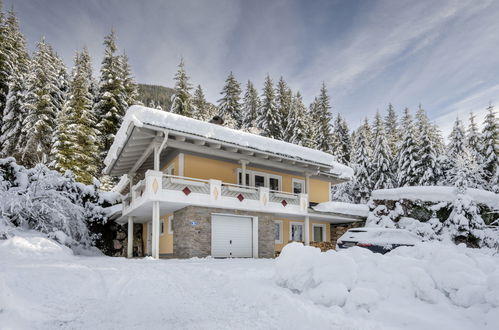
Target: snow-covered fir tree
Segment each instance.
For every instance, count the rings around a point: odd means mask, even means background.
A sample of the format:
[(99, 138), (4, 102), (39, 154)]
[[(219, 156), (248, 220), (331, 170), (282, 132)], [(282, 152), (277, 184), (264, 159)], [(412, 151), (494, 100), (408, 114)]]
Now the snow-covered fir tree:
[(191, 97), (190, 91), (192, 87), (189, 82), (189, 77), (185, 70), (185, 66), (184, 62), (182, 58), (178, 66), (178, 70), (174, 78), (175, 82), (174, 88), (175, 92), (172, 96), (172, 102), (170, 112), (190, 117), (192, 116)]
[(493, 184), (494, 184), (492, 178), (497, 175), (497, 171), (499, 160), (499, 125), (497, 121), (496, 114), (493, 106), (489, 106), (487, 109), (487, 114), (484, 121), (482, 134), (483, 140), (483, 144), (482, 153), (484, 176), (484, 180), (491, 183), (488, 189), (491, 189)]
[(330, 99), (324, 82), (322, 84), (319, 96), (318, 96), (314, 102), (314, 106), (311, 108), (311, 112), (310, 114), (317, 128), (316, 139), (316, 143), (317, 149), (328, 153), (331, 149), (331, 127), (332, 115), (330, 111), (331, 108), (330, 103)]
[(292, 92), (282, 76), (276, 86), (276, 105), (277, 117), (279, 122), (278, 126), (281, 127), (280, 134), (277, 138), (281, 140), (287, 141), (292, 137), (286, 135), (288, 124), (288, 118), (289, 114), (292, 104)]
[(258, 112), (260, 107), (260, 100), (257, 91), (252, 82), (248, 80), (243, 100), (242, 111), (242, 127), (245, 129), (249, 129), (256, 126), (256, 121), (258, 116)]
[(359, 128), (356, 133), (352, 151), (352, 161), (351, 163), (355, 172), (352, 190), (352, 194), (355, 202), (365, 204), (369, 200), (373, 184), (372, 178), (373, 164), (372, 166), (371, 133), (370, 128), (367, 118)]
[(103, 160), (114, 140), (114, 137), (118, 129), (127, 107), (127, 98), (123, 78), (122, 62), (117, 54), (116, 37), (114, 30), (104, 38), (105, 51), (101, 66), (98, 92), (97, 97), (98, 102), (95, 105), (95, 112), (98, 121), (97, 126), (99, 137), (99, 146), (101, 161)]
[(275, 93), (272, 80), (269, 75), (267, 75), (264, 84), (260, 107), (257, 120), (257, 128), (261, 131), (263, 136), (274, 138), (278, 138), (281, 133), (282, 127), (279, 126), (280, 122), (279, 114), (276, 109), (276, 100)]
[(350, 162), (351, 146), (351, 141), (348, 126), (344, 118), (338, 113), (334, 121), (333, 128), (331, 134), (331, 143), (329, 153), (333, 154), (340, 163), (347, 164)]
[(317, 144), (319, 132), (319, 128), (316, 122), (313, 114), (316, 112), (317, 102), (317, 96), (306, 111), (306, 131), (305, 138), (302, 143), (305, 146), (313, 149), (317, 149)]
[(388, 145), (390, 149), (393, 160), (397, 155), (399, 150), (398, 149), (400, 143), (402, 138), (402, 135), (399, 129), (398, 124), (398, 120), (397, 115), (394, 108), (392, 104), (389, 104), (385, 118), (384, 125), (385, 123), (385, 129), (387, 137)]
[(59, 112), (65, 99), (65, 92), (60, 88), (64, 88), (68, 84), (60, 81), (65, 77), (61, 67), (61, 61), (54, 53), (51, 47), (42, 39), (38, 44), (29, 68), (29, 73), (26, 80), (26, 92), (22, 110), (26, 115), (23, 122), (22, 136), (21, 134), (18, 145), (21, 149), (20, 156), (20, 163), (28, 165), (33, 165), (40, 162), (48, 162), (52, 144), (52, 139), (56, 125), (56, 119)]
[(225, 82), (225, 84), (221, 93), (222, 97), (218, 102), (219, 116), (223, 118), (225, 122), (232, 121), (236, 122), (236, 127), (241, 129), (242, 123), (242, 115), (241, 111), (242, 105), (240, 101), (241, 97), (241, 88), (239, 82), (235, 78), (232, 72), (230, 72)]
[(209, 112), (210, 108), (205, 96), (204, 91), (200, 85), (198, 85), (194, 92), (191, 105), (192, 105), (193, 118), (200, 120), (207, 121), (213, 118), (214, 114)]
[(452, 160), (453, 165), (449, 170), (447, 174), (448, 180), (448, 185), (460, 186), (464, 185), (463, 183), (464, 181), (466, 187), (473, 188), (483, 189), (485, 185), (483, 178), (483, 171), (481, 166), (473, 159), (469, 153), (463, 153), (456, 158)]
[(287, 125), (285, 133), (286, 138), (288, 138), (287, 142), (294, 143), (294, 144), (303, 145), (307, 137), (307, 126), (308, 124), (306, 116), (306, 108), (303, 102), (301, 94), (298, 91), (293, 97), (290, 111), (288, 112)]
[(122, 77), (120, 78), (123, 82), (123, 86), (125, 94), (125, 111), (129, 107), (140, 102), (137, 101), (139, 95), (138, 91), (138, 87), (134, 79), (129, 62), (128, 57), (125, 53), (119, 57), (121, 72)]
[(97, 174), (99, 160), (98, 155), (97, 132), (95, 128), (96, 120), (93, 111), (93, 97), (91, 91), (92, 81), (88, 78), (92, 76), (91, 69), (91, 59), (86, 48), (82, 53), (76, 53), (74, 60), (74, 66), (70, 82), (69, 97), (63, 109), (59, 114), (52, 153), (54, 158), (54, 168), (63, 173), (68, 170), (72, 171), (79, 182), (91, 184)]
[(372, 176), (372, 180), (374, 184), (373, 189), (380, 189), (393, 188), (393, 177), (391, 164), (392, 158), (385, 131), (383, 121), (378, 111), (375, 117), (373, 129), (374, 129), (374, 138), (373, 159), (372, 163), (373, 169)]
[(2, 126), (0, 126), (0, 155), (19, 158), (19, 147), (18, 143), (22, 132), (22, 125), (25, 115), (23, 108), (25, 84), (26, 77), (28, 73), (29, 57), (26, 48), (25, 38), (19, 29), (17, 17), (13, 11), (9, 11), (6, 21), (6, 33), (4, 42), (0, 47), (7, 52), (8, 56), (7, 66), (12, 69), (8, 81), (8, 92), (5, 107), (3, 114)]
[[(10, 69), (8, 64), (9, 60), (7, 36), (7, 25), (5, 21), (5, 17), (2, 6), (2, 2), (0, 0), (0, 128), (2, 125), (4, 114), (4, 109), (6, 104), (7, 96), (9, 89), (9, 83)], [(0, 143), (0, 148), (2, 147)]]
[(434, 142), (431, 136), (431, 127), (428, 125), (421, 126), (422, 131), (420, 131), (419, 151), (417, 155), (417, 163), (416, 167), (419, 178), (419, 185), (428, 186), (436, 185), (439, 181), (441, 174), (439, 158), (438, 154), (435, 147)]
[(481, 133), (479, 131), (478, 126), (475, 121), (475, 115), (472, 113), (470, 113), (469, 121), (466, 138), (466, 146), (469, 151), (471, 156), (477, 164), (481, 164), (483, 160), (482, 157), (481, 147), (483, 142), (482, 141)]
[(468, 150), (466, 144), (466, 135), (464, 127), (461, 120), (457, 117), (452, 130), (452, 131), (449, 137), (449, 141), (448, 148), (447, 152), (450, 159), (456, 159), (461, 156), (468, 154)]
[(417, 170), (418, 156), (418, 148), (417, 141), (415, 141), (415, 132), (412, 117), (407, 107), (404, 112), (404, 115), (402, 123), (402, 127), (403, 135), (396, 161), (397, 167), (397, 175), (396, 182), (399, 187), (406, 186), (411, 186), (418, 185), (419, 181), (418, 168)]

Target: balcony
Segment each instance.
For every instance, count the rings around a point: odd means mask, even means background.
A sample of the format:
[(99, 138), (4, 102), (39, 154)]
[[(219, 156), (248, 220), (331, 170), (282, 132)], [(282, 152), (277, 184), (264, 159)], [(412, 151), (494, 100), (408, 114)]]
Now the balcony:
[(206, 180), (179, 176), (167, 175), (162, 172), (149, 170), (145, 173), (145, 178), (133, 186), (130, 191), (123, 199), (123, 215), (136, 215), (145, 213), (138, 210), (145, 208), (149, 209), (148, 205), (153, 202), (158, 201), (163, 212), (170, 212), (189, 205), (218, 208), (245, 210), (250, 211), (283, 214), (306, 215), (308, 206), (308, 195), (272, 190), (266, 187), (258, 187), (246, 186), (223, 182), (219, 180)]

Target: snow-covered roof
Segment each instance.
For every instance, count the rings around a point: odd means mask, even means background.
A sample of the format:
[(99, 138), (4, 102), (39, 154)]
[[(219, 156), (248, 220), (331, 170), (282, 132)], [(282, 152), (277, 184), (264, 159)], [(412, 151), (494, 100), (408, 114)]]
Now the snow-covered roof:
[(239, 146), (290, 158), (298, 160), (316, 163), (329, 168), (329, 173), (343, 179), (352, 179), (354, 173), (351, 168), (335, 161), (333, 156), (327, 153), (297, 145), (241, 131), (179, 115), (160, 110), (134, 105), (128, 109), (123, 119), (122, 125), (117, 133), (114, 141), (104, 161), (105, 165), (108, 166), (118, 157), (120, 151), (126, 143), (128, 138), (128, 128), (132, 124), (138, 127), (142, 127), (146, 125), (162, 128), (170, 131), (176, 131), (220, 142), (230, 143)]
[(344, 214), (363, 217), (367, 217), (369, 210), (368, 206), (364, 204), (356, 204), (341, 202), (336, 202), (331, 201), (327, 202), (323, 202), (313, 207), (314, 210), (320, 212), (327, 212)]
[[(375, 200), (392, 200), (396, 201), (402, 199), (406, 199), (414, 201), (420, 200), (430, 202), (451, 202), (455, 200), (457, 196), (457, 193), (455, 187), (443, 186), (411, 186), (392, 189), (382, 189), (373, 191), (371, 197)], [(494, 209), (499, 209), (499, 195), (485, 190), (468, 188), (466, 194), (470, 198), (475, 201), (486, 205)]]

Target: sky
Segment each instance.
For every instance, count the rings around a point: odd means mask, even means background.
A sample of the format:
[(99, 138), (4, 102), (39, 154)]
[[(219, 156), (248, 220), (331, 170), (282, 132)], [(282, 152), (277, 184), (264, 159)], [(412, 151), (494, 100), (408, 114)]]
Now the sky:
[(449, 134), (456, 116), (467, 121), (472, 110), (481, 121), (489, 104), (499, 105), (499, 1), (488, 0), (428, 1), (424, 0), (306, 1), (246, 1), (242, 0), (178, 1), (30, 0), (3, 0), (5, 9), (14, 6), (31, 51), (43, 35), (70, 67), (74, 52), (86, 46), (93, 57), (95, 74), (97, 75), (103, 52), (103, 38), (113, 28), (117, 33), (119, 50), (127, 53), (137, 82), (172, 87), (179, 60), (183, 56), (192, 85), (202, 85), (209, 101), (216, 103), (230, 70), (243, 85), (250, 79), (260, 90), (267, 73), (276, 81), (282, 76), (294, 91), (300, 90), (307, 105), (319, 92), (322, 82), (326, 84), (331, 100), (333, 114), (341, 113), (353, 129), (366, 117), (371, 117), (378, 111), (384, 113), (391, 102), (400, 115), (406, 106), (414, 113), (420, 104), (426, 109), (430, 118), (440, 126), (444, 134)]

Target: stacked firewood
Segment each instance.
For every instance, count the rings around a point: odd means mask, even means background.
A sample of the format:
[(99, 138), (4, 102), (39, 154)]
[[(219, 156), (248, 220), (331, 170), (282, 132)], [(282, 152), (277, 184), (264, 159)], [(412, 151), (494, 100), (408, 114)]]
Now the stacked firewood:
[(322, 252), (324, 252), (328, 250), (334, 250), (335, 248), (335, 243), (325, 241), (323, 242), (310, 242), (310, 246), (313, 246), (317, 248), (320, 248)]

